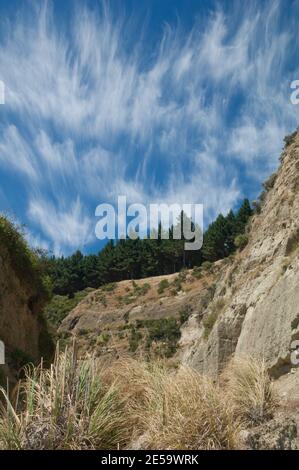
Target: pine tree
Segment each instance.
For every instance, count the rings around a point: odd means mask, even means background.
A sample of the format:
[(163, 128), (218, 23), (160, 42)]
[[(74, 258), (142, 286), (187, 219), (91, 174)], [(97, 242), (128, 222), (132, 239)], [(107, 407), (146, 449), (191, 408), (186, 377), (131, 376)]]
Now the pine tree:
[(236, 218), (236, 226), (237, 234), (241, 234), (245, 232), (245, 228), (250, 217), (252, 216), (253, 212), (252, 208), (251, 208), (249, 200), (246, 197), (243, 202), (237, 213)]
[[(202, 250), (191, 251), (185, 250), (185, 237), (182, 229), (187, 223), (194, 232), (194, 224), (182, 211), (175, 225), (167, 229), (170, 238), (163, 237), (165, 230), (160, 222), (154, 238), (138, 239), (133, 240), (129, 238), (120, 240), (115, 243), (111, 239), (98, 255), (91, 255), (85, 256), (79, 251), (67, 258), (59, 258), (51, 257), (44, 265), (46, 266), (53, 285), (53, 292), (62, 295), (72, 295), (77, 291), (89, 287), (97, 288), (103, 284), (128, 279), (132, 279), (171, 273), (176, 272), (185, 267), (199, 266), (204, 261), (215, 261), (223, 258), (234, 252), (235, 248), (234, 241), (237, 235), (244, 233), (246, 225), (252, 212), (248, 198), (244, 200), (236, 215), (232, 210), (224, 217), (221, 213), (215, 221), (210, 224), (204, 235), (204, 242)], [(180, 228), (181, 239), (173, 239), (174, 232)]]

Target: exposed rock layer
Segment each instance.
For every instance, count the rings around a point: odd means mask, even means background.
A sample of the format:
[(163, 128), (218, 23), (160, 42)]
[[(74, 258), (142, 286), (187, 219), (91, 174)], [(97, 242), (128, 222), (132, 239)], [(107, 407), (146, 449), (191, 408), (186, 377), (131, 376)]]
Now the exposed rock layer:
[[(219, 314), (216, 322), (207, 340), (204, 336), (202, 328), (197, 341), (187, 346), (184, 352), (184, 360), (200, 371), (217, 374), (232, 356), (253, 356), (264, 358), (271, 373), (277, 377), (291, 369), (290, 356), (290, 343), (299, 337), (299, 136), (297, 135), (295, 142), (286, 149), (281, 157), (282, 163), (278, 171), (273, 187), (267, 191), (262, 206), (261, 214), (253, 216), (249, 229), (249, 242), (243, 252), (237, 254), (232, 265), (223, 269), (218, 280), (213, 303), (222, 299), (225, 306)], [(211, 304), (203, 313), (203, 317), (209, 315)]]

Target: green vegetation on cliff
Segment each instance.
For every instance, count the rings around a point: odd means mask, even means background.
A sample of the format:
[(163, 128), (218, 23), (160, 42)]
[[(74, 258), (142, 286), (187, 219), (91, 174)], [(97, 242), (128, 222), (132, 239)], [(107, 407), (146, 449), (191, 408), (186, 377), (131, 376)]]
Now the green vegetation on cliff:
[(17, 275), (22, 282), (27, 284), (36, 291), (37, 300), (47, 300), (50, 296), (50, 286), (51, 282), (49, 277), (47, 274), (45, 257), (38, 251), (33, 251), (29, 246), (24, 237), (20, 228), (7, 218), (0, 214), (0, 246), (7, 250), (10, 260), (11, 265)]

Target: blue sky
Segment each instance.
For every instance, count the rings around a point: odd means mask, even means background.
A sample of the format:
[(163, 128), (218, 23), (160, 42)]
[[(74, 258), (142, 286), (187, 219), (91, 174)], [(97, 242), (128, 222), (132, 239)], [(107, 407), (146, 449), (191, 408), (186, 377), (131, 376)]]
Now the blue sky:
[(298, 0), (266, 1), (232, 1), (184, 0), (62, 1), (44, 1), (0, 0), (0, 79), (5, 83), (6, 103), (0, 106), (0, 210), (26, 226), (26, 236), (31, 244), (51, 250), (57, 254), (69, 254), (78, 248), (85, 252), (97, 251), (102, 245), (94, 236), (96, 206), (103, 202), (115, 202), (118, 195), (125, 195), (130, 202), (160, 202), (203, 203), (206, 222), (238, 205), (243, 197), (255, 198), (260, 191), (260, 184), (277, 166), (284, 135), (297, 128), (299, 108), (290, 103), (290, 83), (299, 78), (298, 34), (299, 4)]

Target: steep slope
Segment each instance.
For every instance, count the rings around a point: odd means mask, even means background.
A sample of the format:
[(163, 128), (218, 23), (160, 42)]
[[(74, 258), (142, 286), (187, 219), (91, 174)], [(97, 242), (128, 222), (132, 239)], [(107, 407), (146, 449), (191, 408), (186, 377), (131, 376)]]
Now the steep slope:
[(199, 322), (199, 313), (203, 306), (208, 304), (214, 292), (214, 283), (217, 273), (222, 267), (221, 261), (213, 266), (213, 271), (184, 271), (178, 274), (160, 276), (133, 281), (123, 281), (119, 283), (107, 285), (91, 292), (71, 311), (63, 321), (59, 329), (60, 338), (76, 338), (82, 354), (87, 351), (95, 353), (101, 356), (115, 358), (126, 355), (145, 356), (149, 355), (172, 356), (177, 352), (177, 343), (181, 336), (180, 327), (192, 313), (196, 316), (195, 322)]
[(23, 363), (29, 360), (39, 360), (41, 356), (47, 353), (46, 349), (51, 346), (43, 320), (40, 314), (46, 299), (46, 295), (38, 269), (35, 255), (30, 251), (22, 237), (11, 223), (0, 215), (0, 338), (5, 344), (8, 361), (12, 363), (12, 367), (18, 368)]
[[(221, 302), (222, 308), (208, 336), (204, 334), (204, 320), (197, 331), (197, 339), (184, 346), (182, 356), (184, 361), (201, 371), (216, 375), (232, 356), (250, 355), (264, 358), (271, 373), (277, 377), (291, 369), (290, 354), (290, 343), (299, 336), (299, 183), (299, 137), (298, 133), (293, 143), (286, 148), (281, 157), (281, 165), (276, 176), (272, 176), (264, 186), (268, 189), (263, 196), (261, 212), (253, 217), (249, 229), (249, 242), (245, 249), (236, 255), (234, 262), (228, 269), (223, 269), (218, 282), (213, 301), (203, 313), (203, 320), (210, 318), (214, 305)], [(189, 322), (189, 328), (193, 320), (191, 315)]]

